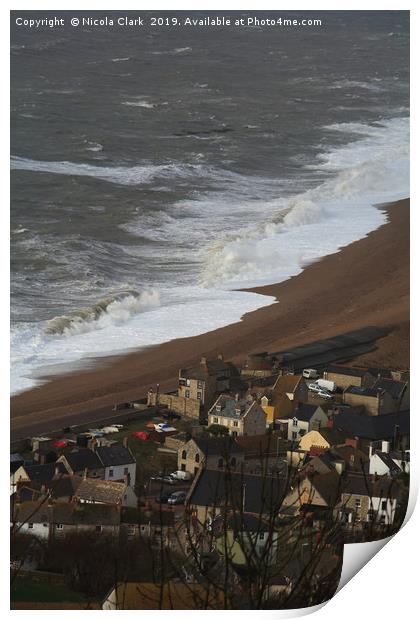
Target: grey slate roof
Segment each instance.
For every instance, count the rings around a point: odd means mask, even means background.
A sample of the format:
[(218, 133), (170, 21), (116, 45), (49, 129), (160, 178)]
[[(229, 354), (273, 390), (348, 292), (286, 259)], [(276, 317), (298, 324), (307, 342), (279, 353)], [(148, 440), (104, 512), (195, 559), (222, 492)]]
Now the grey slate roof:
[(187, 498), (187, 504), (210, 507), (228, 505), (232, 508), (256, 514), (269, 514), (274, 510), (278, 510), (286, 491), (287, 476), (264, 476), (217, 471), (202, 469), (194, 483)]
[(409, 434), (410, 428), (410, 412), (408, 410), (384, 415), (374, 416), (361, 415), (350, 412), (343, 412), (334, 417), (334, 427), (346, 433), (350, 436), (373, 440), (389, 439), (394, 437), (395, 430), (397, 425), (400, 434), (405, 435)]
[(386, 390), (393, 398), (397, 399), (401, 397), (407, 386), (407, 383), (393, 380), (386, 378), (380, 378), (374, 384), (373, 388)]
[(229, 455), (242, 453), (243, 451), (242, 447), (231, 437), (224, 437), (222, 438), (193, 438), (193, 440), (197, 446), (206, 456), (221, 455)]
[(63, 463), (48, 463), (46, 464), (38, 465), (34, 465), (24, 466), (25, 471), (31, 481), (36, 481), (42, 483), (48, 482), (52, 480), (56, 474), (56, 467), (58, 471), (58, 475), (63, 475), (68, 473)]
[(86, 469), (91, 470), (103, 469), (103, 465), (97, 454), (93, 451), (89, 449), (83, 449), (76, 452), (72, 452), (66, 455), (66, 459), (69, 464), (71, 468), (74, 472), (82, 472)]
[(292, 418), (296, 417), (298, 420), (303, 421), (309, 422), (317, 409), (318, 409), (318, 405), (300, 404), (293, 412), (291, 416)]
[[(239, 399), (238, 401), (234, 398), (227, 395), (221, 395), (218, 399), (215, 404), (211, 409), (211, 415), (219, 415), (222, 417), (226, 417), (236, 419), (243, 417), (251, 408), (253, 406), (259, 406), (255, 401), (249, 401), (245, 399)], [(222, 407), (221, 412), (217, 411), (216, 406), (221, 405)], [(236, 409), (240, 409), (240, 414), (236, 413)]]
[(96, 447), (96, 453), (101, 461), (105, 467), (120, 466), (125, 465), (132, 464), (136, 462), (128, 449), (123, 446), (115, 445), (111, 446)]

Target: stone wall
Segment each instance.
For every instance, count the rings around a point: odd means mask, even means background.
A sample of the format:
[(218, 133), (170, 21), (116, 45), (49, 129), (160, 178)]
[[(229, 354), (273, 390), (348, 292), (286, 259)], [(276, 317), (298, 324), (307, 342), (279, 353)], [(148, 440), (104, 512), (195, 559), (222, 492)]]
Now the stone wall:
[(171, 410), (181, 415), (192, 418), (199, 420), (200, 415), (200, 402), (197, 400), (183, 397), (172, 394), (159, 393), (157, 396), (155, 392), (148, 392), (148, 406), (154, 406), (159, 405), (166, 406)]

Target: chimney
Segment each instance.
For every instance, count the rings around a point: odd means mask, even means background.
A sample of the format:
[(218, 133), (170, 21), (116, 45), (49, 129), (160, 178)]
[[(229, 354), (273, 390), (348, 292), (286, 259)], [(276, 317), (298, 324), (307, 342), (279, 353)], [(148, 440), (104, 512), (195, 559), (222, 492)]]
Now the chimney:
[(239, 400), (239, 393), (236, 393), (235, 396), (235, 401), (238, 402)]
[(357, 449), (358, 445), (358, 439), (357, 437), (355, 438), (346, 438), (345, 441), (345, 445), (351, 446), (355, 449)]
[(223, 354), (218, 354), (218, 359), (222, 361), (224, 361)]
[(206, 365), (207, 363), (207, 358), (203, 356), (202, 358), (201, 356), (200, 364), (202, 365)]
[(86, 480), (87, 478), (88, 469), (86, 468), (85, 467), (83, 475), (83, 479)]

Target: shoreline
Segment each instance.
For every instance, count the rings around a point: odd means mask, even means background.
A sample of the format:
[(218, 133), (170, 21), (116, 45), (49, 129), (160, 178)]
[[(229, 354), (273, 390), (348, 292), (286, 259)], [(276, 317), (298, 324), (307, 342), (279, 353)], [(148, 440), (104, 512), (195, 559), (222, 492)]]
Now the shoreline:
[(378, 341), (376, 350), (357, 359), (360, 363), (405, 367), (409, 365), (409, 198), (387, 205), (376, 206), (387, 213), (388, 221), (361, 239), (305, 267), (302, 272), (280, 283), (251, 288), (242, 290), (276, 298), (274, 303), (243, 315), (241, 321), (192, 337), (172, 340), (161, 344), (113, 357), (95, 358), (95, 367), (54, 377), (40, 385), (11, 397), (11, 432), (21, 434), (28, 430), (56, 425), (62, 427), (71, 425), (86, 412), (121, 402), (144, 397), (149, 387), (159, 382), (163, 391), (175, 387), (179, 368), (195, 363), (203, 355), (210, 358), (222, 353), (226, 359), (238, 362), (243, 360), (248, 353), (265, 350), (274, 351), (328, 337), (370, 325), (391, 327), (390, 333)]

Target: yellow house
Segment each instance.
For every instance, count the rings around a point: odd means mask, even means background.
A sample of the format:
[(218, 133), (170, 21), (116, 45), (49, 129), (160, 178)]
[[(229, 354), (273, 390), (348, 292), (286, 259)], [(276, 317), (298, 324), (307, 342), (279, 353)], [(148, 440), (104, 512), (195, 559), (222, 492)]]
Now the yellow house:
[(268, 426), (274, 422), (275, 407), (274, 406), (269, 404), (269, 400), (267, 396), (264, 395), (261, 399), (260, 402), (261, 407), (266, 414), (266, 422)]
[(334, 429), (327, 428), (316, 430), (312, 430), (304, 435), (299, 442), (298, 447), (299, 451), (309, 452), (313, 448), (319, 448), (327, 450), (334, 446), (345, 444), (345, 435)]

